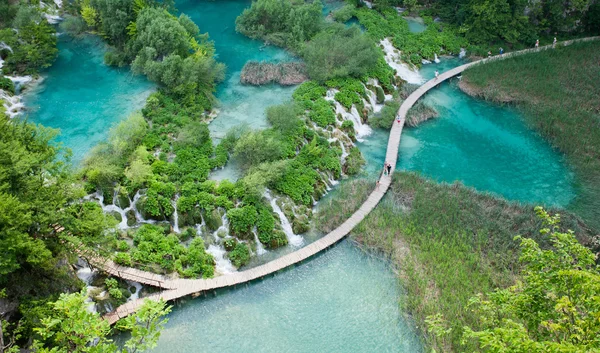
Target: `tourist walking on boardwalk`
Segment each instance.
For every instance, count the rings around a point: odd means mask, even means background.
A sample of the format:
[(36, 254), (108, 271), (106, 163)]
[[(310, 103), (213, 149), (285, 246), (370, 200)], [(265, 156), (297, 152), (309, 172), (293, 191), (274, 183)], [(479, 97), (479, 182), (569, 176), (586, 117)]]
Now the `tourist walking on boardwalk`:
[(384, 172), (383, 170), (384, 176), (387, 175), (388, 164), (386, 161), (384, 164)]
[(539, 39), (537, 39), (535, 45), (536, 50), (539, 46)]
[(390, 175), (391, 175), (391, 168), (392, 168), (391, 164), (388, 163), (387, 166), (387, 174)]
[(557, 42), (557, 38), (555, 36), (553, 40), (552, 48), (555, 48)]
[(435, 70), (435, 77), (436, 81), (437, 79), (439, 75), (439, 74), (438, 70)]
[(488, 57), (491, 57), (492, 55), (491, 49), (489, 52), (488, 50)]
[(502, 47), (500, 47), (499, 50), (499, 54), (502, 55), (503, 55), (504, 51)]

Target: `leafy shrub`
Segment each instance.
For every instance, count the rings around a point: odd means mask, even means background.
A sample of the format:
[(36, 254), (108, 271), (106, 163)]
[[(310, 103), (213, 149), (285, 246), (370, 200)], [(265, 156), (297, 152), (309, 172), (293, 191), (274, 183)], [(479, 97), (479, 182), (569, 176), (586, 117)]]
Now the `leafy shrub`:
[(361, 169), (364, 165), (366, 163), (360, 151), (357, 147), (351, 147), (345, 161), (344, 170), (345, 174), (350, 175), (354, 175), (359, 173)]
[(336, 118), (335, 113), (332, 106), (330, 102), (321, 97), (316, 100), (312, 106), (309, 114), (309, 118), (316, 123), (319, 127), (325, 127), (329, 125), (335, 124)]
[(252, 229), (256, 223), (258, 216), (256, 208), (253, 206), (243, 206), (245, 207), (231, 209), (227, 212), (227, 216), (229, 220), (230, 224), (230, 228), (233, 234), (241, 236), (247, 236), (251, 233)]
[(0, 89), (10, 93), (10, 94), (14, 94), (15, 92), (15, 87), (13, 82), (9, 78), (2, 76), (0, 76)]
[(324, 82), (331, 78), (351, 76), (359, 78), (367, 73), (374, 68), (377, 63), (378, 54), (375, 46), (369, 38), (363, 35), (358, 27), (354, 26), (347, 28), (344, 25), (336, 24), (317, 34), (302, 50), (302, 55), (306, 62), (308, 75), (310, 78), (319, 82)]
[(244, 265), (249, 261), (250, 257), (250, 251), (248, 247), (245, 243), (240, 242), (236, 242), (232, 250), (228, 254), (228, 256), (234, 266), (238, 267), (238, 268)]
[(354, 16), (354, 12), (356, 8), (353, 4), (347, 4), (333, 12), (333, 17), (335, 21), (342, 23), (344, 23), (348, 21)]

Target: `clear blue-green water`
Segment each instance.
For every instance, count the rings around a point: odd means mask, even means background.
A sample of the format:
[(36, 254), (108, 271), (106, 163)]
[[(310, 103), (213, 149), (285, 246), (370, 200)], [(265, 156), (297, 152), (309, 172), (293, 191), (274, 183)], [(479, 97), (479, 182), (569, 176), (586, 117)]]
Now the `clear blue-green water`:
[(419, 33), (424, 31), (427, 27), (424, 23), (422, 18), (418, 17), (405, 17), (406, 21), (408, 22), (409, 30), (414, 33)]
[[(348, 242), (343, 242), (329, 251), (299, 266), (247, 286), (220, 292), (214, 297), (190, 299), (175, 308), (155, 352), (312, 352), (420, 352), (422, 348), (416, 330), (399, 310), (403, 296), (394, 273), (385, 261), (366, 255)], [(414, 129), (406, 129), (402, 137), (398, 169), (416, 171), (440, 181), (461, 181), (480, 190), (493, 192), (513, 200), (565, 206), (573, 196), (573, 177), (560, 155), (524, 124), (517, 112), (468, 98), (452, 84), (444, 84), (425, 98), (439, 110), (441, 116)], [(142, 106), (154, 86), (141, 77), (133, 77), (127, 69), (108, 68), (103, 63), (104, 46), (94, 36), (72, 41), (64, 36), (60, 39), (58, 60), (46, 74), (46, 81), (26, 97), (26, 103), (32, 110), (29, 120), (62, 129), (60, 141), (74, 150), (76, 162), (94, 145), (105, 139), (111, 126)], [(252, 128), (266, 127), (264, 108), (290, 99), (293, 87), (266, 86), (261, 87), (241, 86), (238, 75), (246, 60), (277, 61), (296, 59), (283, 50), (243, 37), (235, 32), (235, 19), (251, 1), (197, 1), (188, 0), (175, 3), (179, 10), (187, 14), (214, 40), (218, 58), (228, 66), (227, 77), (218, 87), (216, 95), (220, 102), (220, 113), (209, 127), (217, 139), (233, 127), (245, 124)], [(377, 173), (382, 164), (387, 143), (387, 131), (379, 130), (359, 145), (368, 162), (367, 171)], [(448, 60), (436, 65), (426, 65), (421, 72), (430, 78), (437, 67), (441, 72), (458, 64), (456, 60)], [(216, 173), (219, 178), (235, 176), (237, 170), (234, 166)]]
[[(458, 89), (455, 82), (444, 84), (428, 93), (424, 99), (438, 110), (439, 117), (426, 122), (415, 128), (406, 128), (402, 134), (397, 169), (415, 171), (439, 181), (449, 182), (460, 181), (481, 191), (488, 191), (502, 196), (510, 200), (558, 206), (566, 206), (574, 197), (574, 178), (563, 157), (535, 132), (527, 126), (517, 111), (471, 98)], [(367, 160), (369, 173), (377, 173), (384, 162), (388, 131), (378, 130), (366, 141), (358, 145)], [(459, 64), (458, 59), (449, 59), (437, 64), (424, 65), (421, 74), (427, 78), (432, 78), (436, 69), (443, 72)]]
[(266, 107), (282, 103), (290, 99), (294, 87), (283, 87), (276, 85), (268, 85), (260, 87), (240, 85), (240, 72), (246, 62), (250, 60), (276, 62), (296, 59), (280, 47), (265, 46), (263, 42), (250, 39), (240, 34), (235, 31), (235, 19), (245, 8), (250, 6), (251, 1), (241, 0), (221, 0), (217, 1), (203, 0), (177, 0), (176, 5), (177, 9), (191, 17), (203, 33), (208, 32), (210, 37), (214, 42), (218, 60), (226, 64), (227, 68), (227, 77), (217, 88), (216, 96), (219, 101), (219, 114), (210, 125), (210, 129), (216, 141), (222, 137), (230, 128), (242, 125), (246, 125), (254, 129), (260, 129), (268, 126), (264, 114)]
[(110, 127), (128, 116), (131, 112), (142, 108), (147, 97), (155, 87), (142, 76), (133, 76), (127, 68), (118, 69), (106, 66), (103, 62), (105, 46), (99, 38), (90, 36), (74, 39), (65, 35), (60, 35), (58, 45), (59, 53), (56, 61), (47, 71), (42, 73), (44, 79), (40, 84), (25, 95), (24, 101), (29, 111), (27, 118), (32, 122), (59, 129), (61, 133), (57, 140), (73, 151), (73, 163), (78, 163), (91, 148), (100, 142), (105, 141)]
[(415, 329), (407, 320), (403, 319), (398, 300), (403, 300), (396, 278), (386, 262), (366, 255), (348, 242), (344, 241), (325, 253), (299, 266), (258, 282), (232, 290), (220, 292), (215, 296), (191, 300), (173, 309), (155, 352), (165, 353), (186, 352), (397, 352), (417, 353), (422, 351), (421, 344)]

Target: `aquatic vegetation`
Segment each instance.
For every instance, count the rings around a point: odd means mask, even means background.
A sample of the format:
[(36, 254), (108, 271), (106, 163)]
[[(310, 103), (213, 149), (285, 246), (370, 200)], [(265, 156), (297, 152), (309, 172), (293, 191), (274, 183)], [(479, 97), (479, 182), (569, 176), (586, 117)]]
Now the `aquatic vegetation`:
[(570, 46), (495, 62), (470, 69), (463, 74), (464, 85), (468, 84), (472, 94), (494, 101), (514, 103), (523, 112), (527, 122), (554, 146), (564, 153), (575, 168), (577, 178), (581, 181), (578, 197), (567, 207), (585, 219), (590, 226), (600, 229), (600, 134), (597, 105), (600, 88), (597, 81), (599, 70), (596, 64), (599, 58), (600, 46), (599, 42), (576, 43)]
[[(465, 347), (460, 344), (463, 326), (476, 324), (479, 316), (466, 306), (473, 295), (513, 284), (518, 273), (518, 241), (514, 240), (515, 233), (538, 241), (545, 248), (549, 242), (539, 232), (544, 226), (539, 220), (532, 206), (524, 206), (467, 188), (459, 184), (439, 184), (422, 178), (413, 173), (395, 172), (392, 187), (384, 199), (350, 235), (366, 248), (381, 251), (398, 264), (399, 276), (406, 291), (406, 307), (420, 327), (426, 327), (425, 320), (428, 316), (441, 313), (450, 324), (453, 331), (442, 341), (431, 335), (427, 336), (429, 345), (438, 349), (463, 351)], [(316, 219), (318, 227), (325, 232), (332, 230), (354, 212), (376, 186), (374, 180), (359, 180), (341, 184), (338, 197), (330, 199), (321, 204)], [(578, 218), (561, 209), (562, 229), (573, 229), (584, 244), (592, 245), (593, 234)]]
[(248, 61), (243, 68), (240, 77), (241, 84), (261, 85), (273, 83), (277, 83), (283, 85), (297, 85), (308, 80), (305, 64), (300, 62), (270, 63), (266, 62)]

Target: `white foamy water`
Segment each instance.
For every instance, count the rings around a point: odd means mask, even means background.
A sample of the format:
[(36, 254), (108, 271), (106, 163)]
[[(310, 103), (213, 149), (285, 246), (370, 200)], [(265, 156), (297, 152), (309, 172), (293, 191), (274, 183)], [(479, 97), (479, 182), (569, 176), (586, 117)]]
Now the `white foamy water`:
[(383, 39), (379, 42), (383, 47), (385, 59), (389, 66), (395, 70), (397, 75), (407, 82), (413, 84), (420, 84), (425, 81), (419, 72), (410, 68), (407, 64), (401, 62), (400, 57), (400, 53), (392, 44), (388, 38)]
[(337, 102), (334, 97), (338, 90), (333, 89), (329, 89), (326, 94), (325, 99), (334, 103), (335, 107), (335, 111), (336, 117), (338, 114), (342, 116), (343, 120), (349, 120), (353, 122), (354, 128), (356, 135), (357, 140), (362, 141), (362, 139), (372, 133), (372, 129), (368, 125), (363, 123), (360, 113), (357, 110), (354, 104), (352, 106), (349, 113), (339, 102)]
[(302, 236), (294, 234), (292, 227), (289, 221), (281, 209), (277, 204), (276, 199), (272, 197), (268, 189), (265, 193), (265, 197), (269, 200), (272, 207), (275, 213), (279, 216), (281, 225), (283, 230), (286, 235), (289, 244), (293, 246), (299, 247), (303, 244), (304, 240)]
[(210, 245), (206, 251), (211, 254), (215, 260), (216, 265), (215, 266), (216, 271), (221, 274), (227, 274), (231, 273), (236, 272), (236, 268), (233, 265), (230, 260), (225, 257), (226, 251), (222, 246), (214, 245)]
[(267, 251), (264, 247), (262, 243), (260, 241), (258, 237), (256, 226), (253, 230), (254, 238), (256, 245), (256, 254), (260, 256), (261, 255), (265, 254)]

